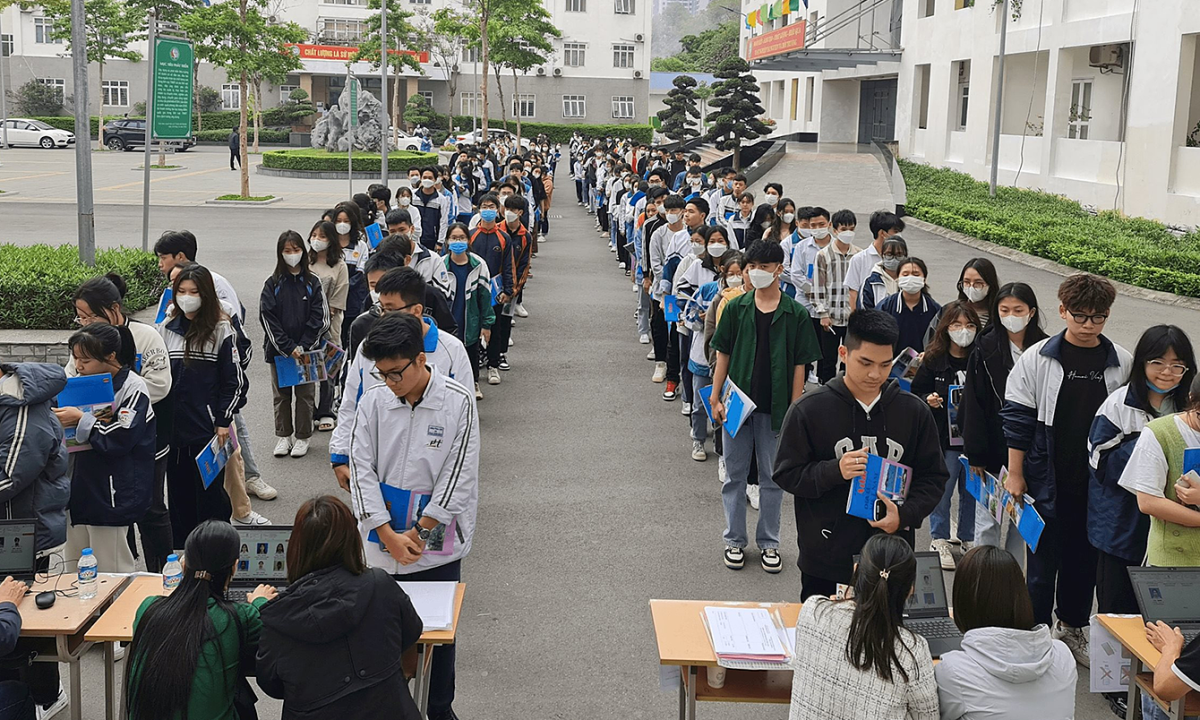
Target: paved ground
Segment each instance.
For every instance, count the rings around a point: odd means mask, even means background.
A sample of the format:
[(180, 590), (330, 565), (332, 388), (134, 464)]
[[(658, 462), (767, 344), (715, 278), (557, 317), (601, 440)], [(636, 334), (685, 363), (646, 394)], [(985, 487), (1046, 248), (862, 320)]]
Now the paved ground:
[[(571, 183), (562, 181), (549, 241), (542, 248), (526, 298), (531, 317), (517, 322), (511, 370), (499, 387), (486, 387), (482, 405), (481, 509), (475, 546), (463, 569), (468, 592), (460, 638), (458, 714), (466, 718), (671, 718), (677, 696), (661, 690), (647, 602), (651, 598), (791, 600), (799, 595), (791, 501), (786, 498), (783, 527), (785, 572), (772, 577), (753, 566), (737, 574), (720, 565), (722, 519), (715, 462), (694, 463), (679, 404), (662, 402), (632, 322), (634, 296), (588, 216), (573, 202)], [(158, 190), (178, 180), (156, 179), (151, 237), (168, 228), (191, 228), (200, 238), (200, 259), (231, 279), (253, 319), (262, 282), (270, 270), (275, 239), (283, 228), (308, 229), (321, 209), (344, 197), (345, 183), (288, 180), (273, 188), (256, 176), (253, 190), (309, 199), (303, 209), (182, 207), (236, 188), (222, 153), (205, 148), (182, 157), (197, 173), (170, 194)], [(0, 189), (19, 189), (21, 196), (0, 200), (6, 243), (70, 242), (76, 220), (66, 204), (48, 213), (45, 202), (73, 202), (71, 160), (69, 154), (25, 150), (0, 153)], [(272, 421), (265, 363), (253, 364), (248, 414), (263, 475), (280, 489), (280, 499), (254, 506), (276, 522), (288, 522), (303, 499), (336, 489), (325, 459), (326, 435), (319, 435), (307, 459), (271, 459)], [(856, 158), (807, 154), (785, 159), (769, 179), (784, 182), (786, 194), (804, 203), (811, 195), (833, 210), (846, 204), (865, 216), (887, 198), (871, 165)], [(141, 212), (125, 195), (140, 197), (140, 185), (96, 193), (99, 245), (137, 244)], [(934, 296), (949, 300), (959, 267), (976, 252), (936, 236), (910, 230), (910, 250), (929, 261)], [(1130, 348), (1148, 319), (1188, 326), (1185, 310), (1120, 299), (1110, 324), (1113, 337)], [(133, 155), (97, 154), (97, 188), (138, 182)], [(994, 258), (1002, 280), (1023, 279), (1051, 306), (1059, 277)], [(102, 678), (99, 654), (86, 658), (86, 718), (100, 718)], [(1084, 679), (1076, 717), (1096, 720), (1109, 716), (1103, 704), (1087, 694)], [(785, 707), (738, 706), (737, 718), (786, 718)], [(704, 717), (731, 717), (731, 707), (704, 706)], [(262, 702), (260, 717), (279, 717), (279, 704)], [(56, 164), (52, 179), (35, 178), (42, 162)], [(1062, 327), (1053, 308), (1048, 330)], [(251, 335), (261, 343), (261, 331), (252, 320)], [(822, 177), (839, 189), (830, 193)]]

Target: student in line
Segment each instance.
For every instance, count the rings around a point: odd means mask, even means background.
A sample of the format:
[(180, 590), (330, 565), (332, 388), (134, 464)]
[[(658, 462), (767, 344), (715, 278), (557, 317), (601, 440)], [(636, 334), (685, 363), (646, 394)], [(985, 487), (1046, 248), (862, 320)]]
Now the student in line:
[(456, 337), (464, 344), (471, 371), (476, 399), (480, 401), (483, 397), (479, 384), (480, 341), (490, 342), (491, 330), (495, 317), (490, 294), (491, 282), (486, 261), (470, 251), (469, 233), (466, 224), (453, 223), (445, 234), (448, 253), (442, 260), (450, 276), (449, 294), (451, 307), (457, 327)]
[[(453, 318), (446, 293), (448, 282), (441, 256), (431, 253), (410, 236), (387, 236), (373, 253), (372, 258), (387, 255), (391, 255), (400, 260), (401, 266), (414, 267), (426, 282), (425, 300), (423, 304), (426, 314), (433, 318), (439, 327), (450, 333), (457, 332), (457, 326)], [(356, 336), (356, 346), (365, 337), (365, 333)], [(368, 287), (373, 288), (370, 277), (368, 277)], [(375, 303), (373, 295), (370, 302)]]
[[(952, 545), (957, 545), (968, 551), (974, 539), (975, 500), (966, 489), (966, 480), (959, 458), (961, 444), (952, 444), (952, 438), (961, 438), (961, 427), (957, 418), (950, 418), (951, 388), (956, 388), (960, 397), (971, 352), (979, 329), (979, 320), (970, 304), (955, 301), (945, 305), (932, 342), (924, 349), (924, 357), (911, 384), (911, 392), (926, 402), (932, 410), (949, 477), (942, 498), (930, 516), (931, 551), (937, 552), (943, 569), (953, 571), (955, 564)], [(956, 487), (959, 495), (957, 537), (951, 538), (951, 501)]]
[[(503, 314), (503, 306), (515, 296), (516, 275), (515, 248), (512, 240), (499, 225), (501, 199), (496, 194), (488, 193), (480, 199), (479, 223), (470, 237), (470, 250), (487, 262), (489, 277), (500, 277), (500, 288), (493, 306), (494, 322), (492, 329), (493, 334), (506, 336), (511, 328), (512, 316)], [(487, 380), (490, 385), (500, 385), (500, 367), (501, 353), (498, 343), (494, 349), (490, 344), (487, 350)]]
[(863, 252), (858, 254), (847, 269), (844, 279), (844, 286), (849, 294), (849, 307), (854, 308), (859, 307), (858, 296), (873, 267), (882, 260), (882, 249), (884, 241), (904, 230), (905, 224), (896, 214), (880, 209), (872, 214), (869, 221), (869, 226), (872, 242), (864, 248)]
[(901, 261), (896, 280), (898, 292), (880, 301), (875, 308), (890, 314), (896, 321), (899, 331), (896, 346), (897, 355), (906, 348), (922, 353), (926, 346), (926, 333), (930, 323), (941, 313), (941, 306), (932, 298), (928, 286), (926, 263), (921, 258), (909, 257)]
[[(364, 266), (364, 274), (367, 280), (369, 291), (369, 307), (352, 322), (349, 336), (345, 337), (348, 362), (356, 357), (358, 348), (372, 325), (383, 314), (379, 304), (379, 296), (375, 286), (388, 270), (405, 266), (404, 256), (396, 253), (378, 251), (369, 258)], [(400, 240), (411, 247), (411, 242), (405, 238)], [(385, 247), (391, 238), (387, 238), (380, 247)]]
[(242, 669), (253, 664), (261, 631), (260, 609), (277, 594), (274, 588), (262, 584), (249, 594), (246, 603), (231, 603), (225, 594), (235, 573), (240, 542), (238, 532), (227, 522), (210, 519), (191, 529), (184, 544), (183, 581), (168, 597), (148, 597), (137, 609), (132, 643), (129, 647), (124, 685), (130, 720), (157, 720), (161, 718), (187, 718), (191, 720), (237, 720), (254, 712), (255, 697)]
[[(829, 382), (836, 372), (838, 348), (845, 336), (849, 317), (854, 307), (845, 279), (853, 260), (862, 250), (845, 239), (840, 230), (832, 241), (816, 254), (814, 274), (814, 316), (820, 320), (821, 353), (817, 368), (818, 381), (822, 384)], [(841, 228), (856, 226), (856, 218), (849, 210), (835, 212), (836, 227)]]
[[(363, 536), (367, 563), (406, 581), (460, 581), (462, 560), (470, 552), (478, 502), (479, 426), (472, 391), (427, 365), (421, 322), (409, 314), (395, 313), (375, 324), (364, 343), (362, 352), (376, 364), (372, 375), (377, 383), (367, 390), (360, 401), (350, 450), (352, 506)], [(454, 719), (455, 653), (460, 644), (440, 646), (433, 651), (428, 716), (432, 720)], [(385, 484), (429, 498), (410, 529), (397, 533), (380, 487)], [(429, 437), (431, 427), (441, 428), (441, 436)], [(377, 541), (370, 540), (372, 530), (379, 536)]]
[(788, 239), (797, 229), (797, 205), (789, 198), (782, 198), (777, 204), (775, 217), (770, 227), (765, 230), (761, 239), (776, 243), (781, 243)]
[(343, 259), (346, 266), (349, 282), (342, 332), (343, 338), (349, 335), (350, 325), (357, 316), (367, 308), (368, 291), (363, 273), (364, 266), (370, 254), (370, 247), (363, 229), (362, 213), (354, 202), (344, 201), (336, 205), (331, 212), (337, 238), (334, 250), (343, 252)]
[(276, 442), (273, 456), (299, 458), (307, 454), (310, 438), (313, 433), (316, 383), (304, 383), (291, 387), (280, 387), (276, 358), (285, 357), (302, 360), (305, 352), (320, 349), (329, 321), (320, 279), (309, 270), (308, 256), (301, 236), (293, 230), (286, 230), (278, 237), (276, 268), (265, 282), (260, 298), (260, 320), (264, 330), (264, 357), (271, 371)]
[(424, 627), (408, 596), (384, 570), (367, 566), (357, 523), (347, 504), (326, 494), (305, 502), (296, 513), (287, 552), (287, 587), (261, 609), (262, 628), (256, 662), (256, 682), (267, 695), (284, 700), (282, 718), (289, 720), (320, 718), (353, 718), (357, 720), (417, 720), (421, 717), (404, 677), (402, 655), (418, 641)]
[(406, 213), (408, 217), (407, 223), (409, 224), (414, 235), (413, 240), (419, 244), (423, 228), (421, 221), (421, 216), (417, 209), (412, 207), (412, 192), (409, 187), (403, 186), (397, 189), (395, 197), (395, 207), (385, 215), (385, 220), (389, 234), (396, 234), (394, 227), (401, 216), (394, 214), (398, 212)]
[[(976, 341), (976, 348), (969, 357), (962, 405), (959, 416), (964, 440), (963, 453), (967, 455), (972, 470), (977, 474), (991, 473), (996, 478), (1009, 459), (1000, 410), (1003, 405), (1009, 375), (1016, 361), (1026, 349), (1046, 338), (1036, 296), (1031, 287), (1024, 283), (1007, 283), (998, 290), (993, 316), (998, 319), (982, 331)], [(1001, 528), (984, 504), (976, 504), (974, 544), (999, 546), (1001, 542)]]
[(650, 323), (655, 364), (651, 380), (656, 383), (679, 382), (678, 361), (671, 363), (671, 332), (666, 322), (663, 301), (669, 285), (665, 284), (665, 273), (668, 262), (673, 258), (678, 238), (684, 231), (684, 212), (687, 204), (681, 196), (672, 194), (663, 199), (661, 213), (665, 222), (654, 229), (649, 238), (647, 252), (649, 276), (646, 281), (652, 301), (652, 311)]
[(1103, 401), (1128, 379), (1132, 356), (1102, 334), (1117, 292), (1111, 283), (1102, 277), (1083, 273), (1070, 276), (1059, 286), (1060, 314), (1067, 327), (1062, 333), (1032, 346), (1020, 356), (1009, 376), (1002, 415), (1008, 451), (1006, 490), (1019, 499), (1028, 493), (1046, 524), (1037, 551), (1027, 553), (1027, 578), (1036, 621), (1050, 626), (1057, 605), (1057, 623), (1052, 626), (1055, 637), (1064, 641), (1082, 665), (1089, 665), (1088, 628), (1096, 579), (1096, 553), (1088, 539), (1088, 429)]
[[(940, 502), (948, 476), (933, 417), (926, 403), (914, 395), (901, 391), (897, 382), (889, 378), (897, 332), (894, 320), (882, 311), (864, 309), (851, 314), (846, 339), (839, 352), (846, 371), (792, 406), (785, 417), (774, 468), (774, 480), (786, 491), (795, 495), (802, 601), (815, 595), (833, 596), (838, 583), (851, 583), (853, 557), (873, 535), (884, 533), (902, 538), (911, 547), (915, 541), (915, 531)], [(886, 515), (878, 522), (847, 515), (846, 507), (853, 480), (864, 473), (869, 452), (912, 468), (913, 474), (907, 499), (901, 507), (885, 499)]]
[(702, 462), (708, 458), (704, 447), (709, 425), (704, 407), (699, 396), (700, 390), (711, 385), (712, 380), (706, 352), (707, 342), (704, 336), (704, 316), (711, 308), (711, 302), (718, 292), (717, 278), (730, 247), (730, 231), (727, 226), (717, 225), (709, 228), (700, 235), (692, 237), (703, 237), (706, 243), (704, 254), (687, 269), (679, 284), (679, 296), (689, 298), (680, 321), (689, 329), (688, 358), (686, 362), (693, 385), (691, 406), (684, 405), (690, 412), (692, 448), (691, 459)]
[[(722, 237), (727, 233), (722, 226), (701, 225), (689, 228), (689, 244), (688, 251), (683, 253), (674, 270), (670, 294), (676, 298), (676, 305), (680, 310), (681, 317), (679, 322), (674, 323), (673, 330), (677, 339), (680, 363), (680, 382), (676, 392), (683, 398), (681, 414), (689, 417), (692, 413), (693, 380), (687, 357), (692, 341), (692, 329), (682, 316), (682, 311), (699, 285), (695, 282), (701, 277), (692, 270), (697, 263), (702, 265), (707, 255), (707, 239), (710, 231), (717, 227)], [(664, 392), (664, 400), (675, 399)], [(668, 384), (667, 391), (672, 390)]]
[(78, 557), (84, 548), (93, 548), (100, 572), (130, 573), (136, 570), (127, 535), (133, 523), (143, 518), (150, 507), (155, 474), (156, 420), (145, 383), (131, 368), (136, 363), (135, 342), (128, 328), (98, 322), (90, 324), (73, 334), (68, 342), (77, 376), (110, 374), (115, 398), (111, 408), (99, 416), (70, 406), (56, 408), (55, 413), (64, 428), (75, 428), (77, 442), (91, 447), (74, 453), (71, 477), (71, 497), (66, 552), (69, 557)]
[[(328, 221), (318, 221), (310, 231), (308, 243), (309, 255), (308, 260), (309, 270), (320, 280), (329, 315), (329, 324), (324, 339), (345, 350), (342, 336), (349, 286), (348, 270), (341, 253), (330, 249), (337, 230)], [(324, 381), (319, 385), (320, 395), (315, 414), (318, 431), (330, 431), (334, 428), (336, 414), (333, 408), (334, 382)], [(385, 186), (380, 186), (383, 192), (391, 193)]]
[(884, 242), (881, 251), (882, 258), (872, 269), (865, 281), (858, 299), (856, 309), (864, 307), (875, 308), (882, 299), (898, 291), (899, 266), (909, 256), (906, 241), (896, 234)]
[[(957, 285), (959, 301), (970, 303), (980, 319), (983, 328), (990, 324), (992, 310), (995, 306), (997, 293), (1000, 286), (994, 266), (988, 258), (974, 258), (966, 263), (961, 271)], [(936, 320), (931, 322), (926, 335), (926, 345), (930, 341), (937, 324)]]
[(825, 596), (805, 601), (801, 609), (796, 634), (790, 720), (821, 718), (832, 720), (938, 720), (938, 693), (927, 640), (903, 627), (903, 615), (916, 578), (916, 562), (911, 546), (898, 537), (883, 535), (870, 538), (862, 548), (860, 561), (849, 579), (854, 594), (846, 600), (832, 600)]
[(945, 653), (935, 668), (941, 720), (1026, 720), (1030, 718), (1069, 720), (1075, 717), (1076, 663), (1065, 643), (1052, 638), (1048, 626), (1035, 623), (1032, 606), (1020, 566), (1010, 553), (994, 546), (980, 546), (967, 552), (959, 565), (953, 587), (954, 622), (964, 634), (960, 650)]

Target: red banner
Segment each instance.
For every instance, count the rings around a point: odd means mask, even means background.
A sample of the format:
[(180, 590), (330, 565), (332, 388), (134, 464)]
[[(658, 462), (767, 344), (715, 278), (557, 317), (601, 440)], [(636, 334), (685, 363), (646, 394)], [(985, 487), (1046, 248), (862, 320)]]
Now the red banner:
[[(348, 46), (336, 46), (305, 44), (288, 44), (301, 60), (329, 60), (345, 62), (349, 62), (352, 56), (358, 51), (358, 47)], [(389, 53), (401, 53), (411, 55), (417, 58), (420, 63), (429, 63), (429, 53), (424, 51), (419, 52), (408, 50), (389, 50)]]
[(806, 21), (801, 20), (784, 27), (749, 39), (747, 61), (753, 61), (798, 50), (805, 48)]

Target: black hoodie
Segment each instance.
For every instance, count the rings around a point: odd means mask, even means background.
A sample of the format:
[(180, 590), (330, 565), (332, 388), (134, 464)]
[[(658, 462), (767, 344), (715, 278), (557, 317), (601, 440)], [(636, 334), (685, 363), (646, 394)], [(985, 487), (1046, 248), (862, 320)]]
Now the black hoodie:
[(283, 720), (419, 720), (420, 716), (402, 672), (401, 653), (416, 643), (424, 628), (405, 591), (382, 569), (370, 568), (357, 577), (340, 565), (306, 574), (260, 609), (263, 626), (256, 663), (258, 685), (270, 696), (284, 699)]
[(788, 409), (780, 432), (773, 479), (784, 490), (794, 495), (799, 552), (798, 566), (803, 573), (838, 583), (850, 583), (853, 557), (860, 552), (867, 539), (878, 532), (865, 520), (845, 513), (850, 483), (842, 477), (838, 460), (846, 452), (865, 447), (876, 454), (913, 468), (913, 480), (906, 500), (899, 510), (901, 529), (896, 533), (913, 545), (916, 529), (935, 508), (941, 497), (948, 477), (935, 423), (928, 406), (916, 396), (901, 390), (895, 380), (887, 381), (876, 404), (868, 414), (839, 377), (814, 392), (805, 394)]
[(982, 466), (995, 475), (1007, 464), (1008, 444), (1004, 434), (1000, 411), (1003, 406), (1008, 376), (1015, 364), (1007, 331), (998, 323), (989, 326), (978, 338), (968, 361), (962, 405), (959, 410), (959, 417), (964, 443), (963, 451), (972, 466)]

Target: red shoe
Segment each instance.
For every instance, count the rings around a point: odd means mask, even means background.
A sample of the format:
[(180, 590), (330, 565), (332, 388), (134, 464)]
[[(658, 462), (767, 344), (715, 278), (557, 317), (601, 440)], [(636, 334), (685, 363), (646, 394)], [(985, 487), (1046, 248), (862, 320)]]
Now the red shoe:
[(674, 401), (678, 396), (678, 382), (674, 381), (666, 381), (666, 387), (662, 395), (662, 399), (665, 401)]

